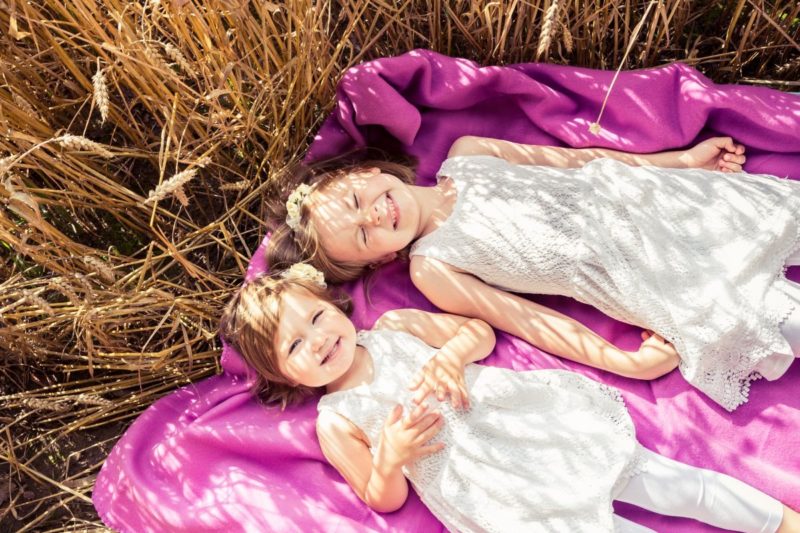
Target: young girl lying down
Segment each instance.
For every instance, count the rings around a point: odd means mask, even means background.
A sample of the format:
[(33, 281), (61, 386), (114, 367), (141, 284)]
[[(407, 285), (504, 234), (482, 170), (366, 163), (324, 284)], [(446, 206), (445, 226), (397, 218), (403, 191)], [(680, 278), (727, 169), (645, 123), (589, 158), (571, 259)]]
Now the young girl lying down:
[[(330, 164), (303, 170), (289, 180), (291, 195), (277, 218), (285, 220), (270, 240), (269, 263), (279, 269), (297, 261), (310, 261), (335, 282), (350, 280), (408, 250), (412, 281), (427, 298), (442, 310), (481, 319), (548, 352), (629, 377), (653, 379), (678, 366), (686, 379), (729, 411), (746, 402), (750, 381), (759, 375), (773, 381), (783, 374), (800, 351), (800, 287), (783, 276), (785, 266), (800, 264), (800, 183), (769, 176), (743, 174), (744, 147), (727, 138), (712, 138), (686, 150), (648, 154), (633, 154), (604, 149), (573, 149), (519, 144), (495, 139), (462, 136), (452, 146), (433, 187), (415, 186), (413, 170), (383, 162)], [(656, 332), (635, 352), (622, 351), (571, 318), (511, 293), (564, 295), (594, 306), (613, 318)]]
[(296, 265), (279, 277), (262, 276), (240, 289), (223, 316), (221, 333), (259, 374), (259, 391), (267, 401), (290, 405), (318, 389), (325, 391), (318, 405), (317, 433), (324, 455), (365, 503), (378, 512), (391, 512), (402, 506), (408, 494), (408, 479), (433, 514), (451, 531), (493, 531), (651, 531), (613, 513), (612, 500), (625, 501), (659, 513), (693, 518), (721, 528), (752, 532), (799, 531), (800, 516), (771, 497), (726, 475), (683, 464), (644, 449), (636, 440), (633, 425), (618, 391), (577, 374), (556, 370), (518, 372), (474, 364), (494, 350), (493, 330), (480, 319), (410, 310), (391, 311), (380, 318), (372, 330), (358, 332), (345, 313), (347, 302), (333, 297), (324, 286), (323, 276), (308, 265)]

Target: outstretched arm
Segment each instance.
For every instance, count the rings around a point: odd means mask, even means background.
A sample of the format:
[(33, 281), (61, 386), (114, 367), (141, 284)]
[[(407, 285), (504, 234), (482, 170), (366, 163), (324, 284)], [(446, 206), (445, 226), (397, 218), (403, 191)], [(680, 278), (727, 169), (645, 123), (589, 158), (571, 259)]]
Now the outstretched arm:
[(580, 167), (592, 160), (600, 158), (611, 158), (633, 166), (649, 165), (670, 168), (701, 168), (726, 172), (740, 172), (745, 161), (744, 146), (734, 143), (730, 137), (715, 137), (702, 142), (687, 150), (668, 151), (649, 154), (636, 154), (601, 148), (586, 148), (578, 149), (536, 145), (527, 145), (503, 140), (470, 136), (464, 136), (456, 140), (451, 147), (447, 157), (462, 155), (492, 155), (516, 164), (537, 165), (566, 168)]
[(643, 379), (654, 379), (674, 369), (679, 359), (673, 347), (655, 335), (647, 338), (638, 352), (629, 352), (621, 350), (578, 322), (558, 312), (502, 290), (490, 286), (471, 275), (455, 271), (446, 264), (434, 259), (416, 256), (411, 260), (411, 273), (414, 284), (437, 306), (449, 312), (482, 319), (498, 329), (511, 333), (552, 354), (628, 377)]
[(421, 405), (430, 394), (435, 394), (439, 401), (444, 401), (448, 396), (454, 408), (469, 408), (469, 398), (463, 371), (466, 365), (484, 358), (491, 352), (495, 345), (495, 336), (491, 327), (484, 320), (443, 313), (431, 313), (415, 309), (390, 310), (378, 320), (375, 327), (405, 331), (419, 338), (428, 345), (440, 349), (417, 374), (410, 385), (410, 389), (416, 391), (413, 401)]

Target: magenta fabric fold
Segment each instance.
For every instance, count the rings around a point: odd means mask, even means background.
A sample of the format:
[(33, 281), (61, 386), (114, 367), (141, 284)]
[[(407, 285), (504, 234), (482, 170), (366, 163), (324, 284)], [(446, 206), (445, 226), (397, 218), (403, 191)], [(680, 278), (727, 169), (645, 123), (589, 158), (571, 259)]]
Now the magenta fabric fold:
[[(338, 87), (336, 108), (316, 137), (308, 158), (317, 159), (370, 145), (402, 150), (419, 158), (419, 182), (430, 184), (451, 143), (461, 135), (489, 136), (527, 143), (578, 147), (599, 146), (634, 152), (648, 152), (685, 147), (713, 135), (728, 135), (747, 146), (746, 170), (800, 180), (800, 97), (764, 88), (714, 84), (694, 69), (680, 64), (621, 73), (609, 98), (598, 136), (588, 130), (597, 117), (613, 72), (540, 64), (482, 68), (472, 62), (422, 50), (369, 62), (348, 70)], [(441, 526), (413, 494), (399, 512), (384, 515), (372, 512), (356, 497), (336, 471), (325, 462), (315, 437), (316, 398), (284, 412), (259, 405), (248, 392), (252, 377), (233, 348), (223, 348), (222, 374), (183, 388), (159, 400), (138, 418), (116, 445), (99, 474), (92, 500), (106, 525), (123, 532), (174, 531), (442, 531)], [(641, 441), (648, 448), (683, 462), (732, 474), (796, 508), (800, 507), (800, 365), (795, 363), (778, 382), (757, 381), (752, 387), (749, 402), (730, 415), (686, 383), (677, 371), (650, 383), (630, 380), (552, 357), (508, 335), (500, 334), (495, 352), (483, 363), (517, 369), (566, 368), (622, 389)], [(366, 328), (385, 310), (401, 307), (433, 309), (408, 280), (407, 264), (397, 262), (377, 272), (368, 305), (360, 281), (347, 287), (355, 298), (355, 323)], [(566, 298), (540, 297), (535, 300), (571, 315), (621, 347), (634, 350), (638, 344), (638, 329), (614, 321), (592, 309)], [(625, 504), (615, 506), (620, 514), (657, 530), (699, 532), (714, 529), (689, 520), (658, 516)], [(252, 257), (248, 278), (266, 269), (263, 244)], [(789, 271), (789, 278), (799, 280), (798, 271)]]

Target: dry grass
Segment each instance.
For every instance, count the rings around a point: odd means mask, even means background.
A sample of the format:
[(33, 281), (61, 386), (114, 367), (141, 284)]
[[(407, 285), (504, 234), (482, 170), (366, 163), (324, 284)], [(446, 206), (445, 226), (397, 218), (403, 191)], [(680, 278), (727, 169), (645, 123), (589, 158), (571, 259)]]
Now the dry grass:
[(277, 170), (301, 156), (331, 106), (335, 84), (344, 69), (360, 61), (423, 47), (495, 64), (540, 60), (608, 69), (617, 68), (630, 45), (626, 68), (657, 65), (680, 59), (696, 65), (717, 81), (757, 81), (800, 91), (800, 5), (791, 1), (736, 0), (729, 2), (656, 1), (638, 37), (631, 43), (633, 29), (650, 2), (434, 0), (311, 2), (119, 0), (0, 0), (0, 248), (0, 340), (4, 360), (0, 372), (0, 529), (93, 530), (102, 528), (88, 501), (94, 478), (103, 457), (129, 421), (156, 399), (183, 384), (218, 372), (216, 326), (223, 304), (242, 277), (248, 257), (263, 233), (264, 197)]

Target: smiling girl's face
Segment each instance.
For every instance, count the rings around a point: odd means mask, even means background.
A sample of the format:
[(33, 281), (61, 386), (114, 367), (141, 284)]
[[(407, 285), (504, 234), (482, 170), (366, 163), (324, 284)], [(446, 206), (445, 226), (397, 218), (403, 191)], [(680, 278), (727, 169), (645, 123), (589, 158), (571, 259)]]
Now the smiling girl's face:
[(332, 260), (372, 264), (393, 260), (397, 253), (407, 247), (416, 237), (419, 232), (420, 218), (420, 208), (408, 185), (396, 177), (375, 168), (348, 174), (321, 190), (313, 192), (308, 201), (311, 211), (310, 220), (318, 234), (321, 245)]
[(287, 378), (297, 384), (312, 387), (322, 387), (334, 382), (346, 374), (353, 364), (356, 345), (356, 330), (352, 323), (342, 311), (332, 304), (316, 296), (307, 290), (298, 287), (289, 290), (282, 294), (278, 315), (280, 319), (274, 339), (274, 351), (280, 371)]

